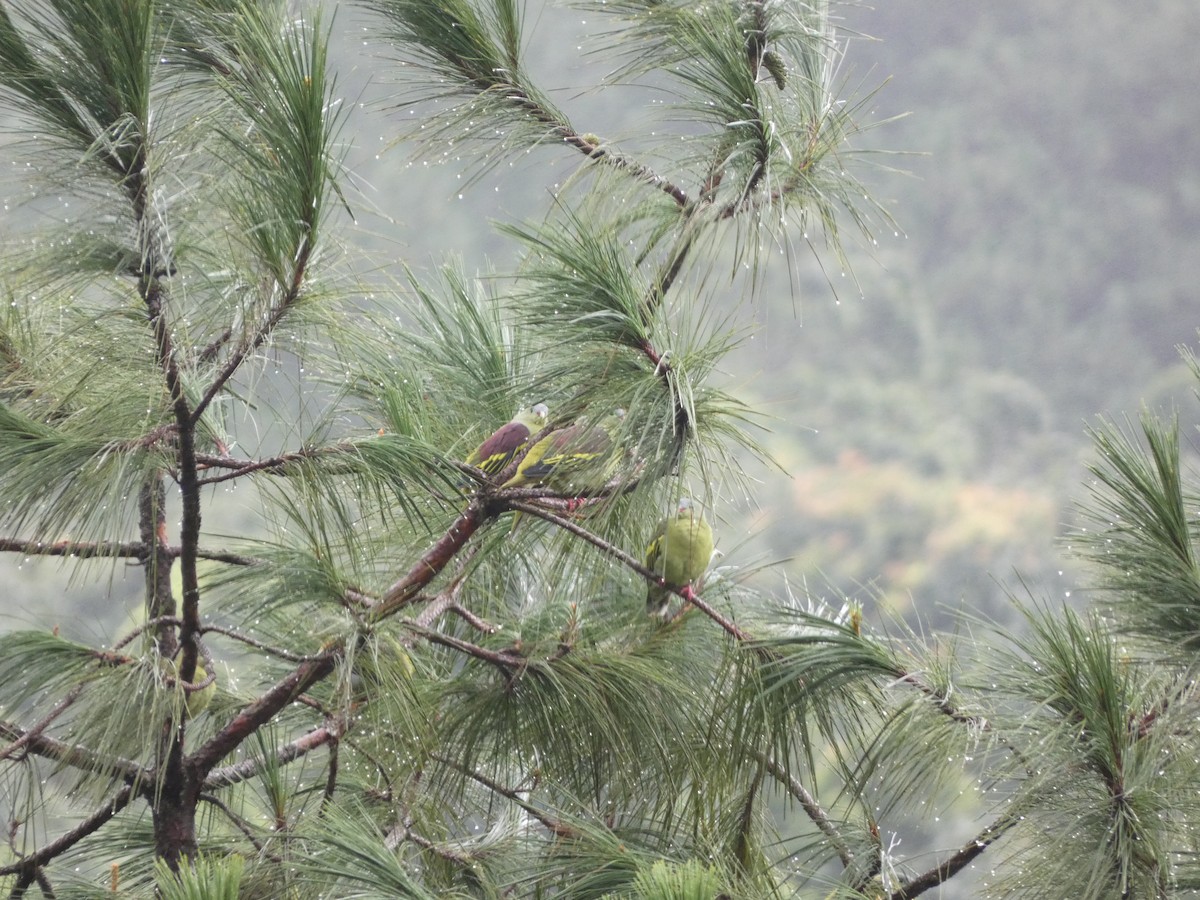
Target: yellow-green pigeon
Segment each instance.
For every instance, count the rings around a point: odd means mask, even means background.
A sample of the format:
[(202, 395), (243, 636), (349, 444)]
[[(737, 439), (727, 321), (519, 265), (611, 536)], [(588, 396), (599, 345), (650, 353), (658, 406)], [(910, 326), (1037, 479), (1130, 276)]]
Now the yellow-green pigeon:
[(666, 615), (672, 588), (680, 589), (685, 598), (690, 600), (694, 595), (692, 584), (706, 572), (713, 552), (714, 542), (711, 527), (691, 500), (687, 497), (680, 499), (675, 513), (663, 519), (656, 527), (646, 551), (645, 566), (662, 578), (663, 584), (649, 584), (646, 607), (648, 615)]
[(494, 476), (503, 470), (525, 446), (530, 436), (539, 431), (546, 425), (549, 409), (544, 403), (539, 403), (527, 410), (523, 408), (518, 411), (511, 421), (497, 429), (463, 460), (469, 465), (475, 466), (490, 476)]
[(603, 486), (612, 475), (619, 458), (613, 451), (616, 445), (613, 438), (625, 413), (623, 409), (618, 409), (595, 425), (577, 423), (555, 430), (534, 444), (521, 461), (515, 473), (502, 487), (511, 487), (545, 484), (563, 492), (593, 490)]

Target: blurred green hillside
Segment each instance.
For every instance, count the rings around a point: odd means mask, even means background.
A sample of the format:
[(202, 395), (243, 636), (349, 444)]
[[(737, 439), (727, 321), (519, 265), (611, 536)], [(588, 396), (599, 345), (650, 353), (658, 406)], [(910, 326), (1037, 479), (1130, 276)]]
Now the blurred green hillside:
[(1197, 422), (1191, 380), (1176, 345), (1195, 344), (1200, 270), (1200, 105), (1193, 43), (1200, 34), (1200, 6), (1181, 0), (1158, 0), (1137, 9), (1116, 1), (1052, 7), (1026, 0), (995, 4), (894, 0), (845, 10), (847, 27), (882, 39), (851, 41), (846, 80), (870, 86), (891, 79), (873, 100), (876, 120), (912, 113), (865, 136), (865, 146), (916, 151), (924, 155), (878, 159), (912, 173), (910, 178), (883, 172), (867, 181), (895, 214), (905, 237), (879, 243), (875, 263), (855, 259), (857, 284), (832, 272), (840, 303), (829, 302), (817, 277), (807, 279), (795, 314), (787, 302), (762, 303), (769, 337), (759, 349), (763, 374), (755, 386), (766, 408), (785, 418), (772, 445), (795, 477), (787, 491), (764, 491), (771, 546), (778, 553), (798, 553), (794, 575), (823, 570), (846, 592), (871, 582), (896, 605), (911, 601), (926, 614), (938, 603), (992, 606), (1000, 591), (992, 578), (1013, 582), (1016, 569), (1031, 588), (1064, 594), (1072, 580), (1053, 537), (1070, 521), (1091, 452), (1084, 426), (1100, 413), (1136, 416), (1139, 405), (1179, 409), (1187, 426)]
[[(1200, 107), (1194, 44), (1200, 36), (1200, 8), (1191, 0), (1153, 0), (1134, 9), (1116, 0), (1064, 6), (1021, 0), (989, 4), (936, 0), (889, 0), (874, 7), (841, 7), (849, 40), (842, 76), (862, 96), (887, 82), (868, 102), (873, 128), (855, 142), (861, 149), (909, 151), (866, 156), (862, 178), (897, 219), (899, 233), (884, 223), (877, 246), (850, 246), (847, 273), (831, 255), (797, 244), (768, 251), (791, 254), (791, 273), (760, 285), (751, 299), (730, 288), (729, 304), (755, 325), (726, 377), (767, 416), (764, 440), (784, 470), (750, 468), (760, 485), (754, 498), (725, 497), (718, 540), (731, 565), (781, 560), (789, 582), (825, 596), (852, 595), (936, 618), (943, 607), (965, 606), (1003, 617), (1001, 579), (1060, 595), (1073, 588), (1069, 565), (1055, 539), (1071, 519), (1090, 449), (1084, 426), (1097, 415), (1178, 404), (1188, 424), (1197, 419), (1188, 375), (1175, 346), (1195, 343), (1200, 251)], [(340, 85), (356, 107), (345, 133), (362, 198), (350, 198), (358, 222), (344, 242), (361, 253), (364, 280), (396, 277), (403, 261), (422, 271), (452, 253), (482, 275), (512, 263), (516, 249), (490, 223), (535, 215), (578, 165), (577, 155), (543, 147), (522, 165), (480, 172), (453, 142), (435, 159), (415, 159), (397, 137), (418, 118), (403, 107), (362, 21), (345, 8), (338, 13)], [(636, 152), (645, 110), (667, 100), (647, 89), (584, 90), (605, 74), (586, 53), (593, 26), (580, 11), (548, 10), (531, 1), (540, 79), (578, 127)], [(96, 616), (113, 628), (140, 602), (140, 572), (127, 576), (97, 563)], [(17, 595), (53, 605), (60, 593), (53, 561), (28, 562), (16, 573), (6, 561)], [(759, 575), (763, 587), (778, 587), (778, 568)]]

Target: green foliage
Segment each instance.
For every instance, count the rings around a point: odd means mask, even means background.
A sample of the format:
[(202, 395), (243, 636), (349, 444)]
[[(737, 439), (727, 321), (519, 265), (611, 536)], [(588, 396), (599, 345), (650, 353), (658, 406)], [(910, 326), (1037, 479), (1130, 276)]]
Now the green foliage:
[(680, 865), (673, 866), (659, 859), (647, 869), (640, 870), (629, 895), (647, 900), (705, 900), (719, 894), (721, 886), (718, 873), (698, 861), (692, 860)]
[(279, 292), (286, 295), (299, 289), (327, 211), (330, 197), (336, 190), (339, 148), (335, 145), (344, 111), (327, 65), (328, 35), (318, 20), (287, 29), (280, 39), (278, 19), (267, 7), (250, 4), (235, 20), (239, 28), (233, 40), (234, 55), (220, 61), (219, 83), (245, 120), (237, 126), (221, 129), (225, 145), (220, 158), (243, 176), (229, 183), (236, 193), (230, 202), (242, 237)]
[(502, 147), (525, 147), (553, 134), (570, 131), (564, 116), (531, 81), (524, 67), (523, 5), (515, 0), (454, 0), (436, 5), (416, 0), (365, 0), (360, 5), (377, 13), (376, 22), (389, 46), (389, 54), (397, 54), (406, 68), (401, 72), (411, 93), (406, 103), (418, 106), (432, 102), (439, 114), (419, 128), (419, 143), (432, 152), (443, 140), (486, 142), (500, 141)]
[(1162, 423), (1146, 413), (1140, 426), (1149, 452), (1143, 452), (1130, 436), (1110, 427), (1092, 432), (1101, 460), (1091, 469), (1095, 477), (1094, 502), (1089, 508), (1090, 529), (1077, 536), (1080, 544), (1106, 575), (1105, 583), (1119, 609), (1121, 623), (1132, 633), (1152, 639), (1162, 647), (1178, 646), (1189, 658), (1194, 658), (1195, 646), (1200, 639), (1200, 615), (1195, 598), (1200, 597), (1200, 570), (1196, 561), (1194, 519), (1190, 521), (1186, 506), (1190, 500), (1182, 479), (1178, 422)]
[[(1192, 687), (1180, 683), (1169, 668), (1134, 660), (1121, 651), (1119, 639), (1097, 615), (1082, 617), (1068, 610), (1028, 610), (1032, 635), (1016, 642), (1022, 657), (1001, 668), (1015, 691), (1027, 704), (1018, 741), (1038, 758), (1036, 771), (1023, 755), (1024, 783), (1014, 803), (1022, 815), (1014, 840), (1016, 864), (1002, 876), (1009, 888), (1031, 896), (1051, 896), (1049, 885), (1054, 877), (1067, 877), (1069, 867), (1088, 874), (1079, 895), (1093, 897), (1161, 892), (1177, 875), (1166, 872), (1161, 861), (1178, 853), (1193, 854), (1190, 832), (1198, 807), (1183, 785), (1197, 776), (1195, 755), (1178, 744), (1175, 716), (1194, 716), (1196, 700)], [(1190, 864), (1182, 863), (1177, 876), (1190, 877)], [(1035, 880), (1022, 873), (1039, 872)]]
[[(1048, 897), (1082, 869), (1086, 896), (1166, 894), (1196, 882), (1193, 622), (1194, 542), (1176, 432), (1146, 423), (1149, 452), (1101, 433), (1095, 559), (1108, 570), (1116, 620), (1029, 611), (1028, 636), (924, 633), (892, 622), (880, 629), (856, 603), (788, 595), (771, 605), (751, 586), (730, 511), (751, 486), (742, 458), (768, 461), (754, 434), (759, 413), (723, 369), (747, 332), (734, 294), (759, 292), (775, 251), (819, 227), (837, 258), (844, 224), (869, 235), (886, 220), (849, 168), (867, 111), (834, 83), (843, 46), (826, 3), (587, 3), (605, 22), (598, 47), (622, 81), (670, 92), (672, 117), (623, 142), (578, 132), (525, 65), (535, 18), (514, 0), (366, 1), (371, 33), (399, 63), (422, 153), (480, 149), (483, 168), (534, 148), (573, 155), (579, 169), (556, 182), (548, 216), (500, 227), (526, 256), (512, 272), (475, 277), (463, 262), (426, 277), (407, 264), (368, 283), (334, 241), (352, 185), (341, 137), (352, 112), (333, 73), (330, 19), (252, 0), (62, 2), (0, 12), (0, 94), (29, 126), (30, 146), (66, 166), (44, 175), (87, 211), (54, 224), (76, 250), (28, 254), (4, 269), (11, 303), (0, 325), (0, 536), (4, 550), (39, 554), (131, 560), (144, 576), (144, 610), (99, 650), (40, 630), (0, 636), (0, 802), (11, 827), (0, 884), (16, 896), (43, 880), (94, 894), (101, 883), (132, 896), (656, 898), (915, 895), (939, 886), (986, 852), (1001, 871), (994, 892)], [(548, 402), (552, 427), (588, 427), (625, 408), (594, 478), (465, 479), (459, 461), (517, 407)], [(643, 551), (661, 517), (684, 493), (701, 500), (725, 557), (711, 560), (701, 593), (664, 622), (646, 617)], [(941, 536), (962, 557), (976, 532), (1008, 534), (1033, 514), (968, 491)], [(957, 852), (900, 855), (900, 837), (971, 801), (982, 807)], [(861, 467), (833, 507), (892, 491), (894, 474)], [(939, 520), (941, 498), (906, 484), (912, 516)], [(217, 666), (214, 694), (184, 690), (183, 671), (195, 685)], [(995, 395), (1024, 404), (1020, 386), (996, 380)], [(780, 531), (787, 552), (807, 540), (800, 526)], [(879, 546), (877, 559), (907, 561), (920, 554)], [(824, 522), (814, 480), (809, 520)]]
[[(120, 183), (135, 175), (144, 161), (141, 149), (149, 124), (151, 60), (161, 40), (156, 5), (148, 0), (126, 0), (103, 7), (80, 0), (57, 0), (51, 4), (15, 3), (16, 18), (6, 8), (0, 16), (0, 81), (21, 112), (35, 119), (69, 151), (105, 170)], [(126, 183), (127, 190), (136, 190), (136, 186)]]
[(245, 863), (245, 859), (238, 854), (218, 859), (202, 854), (196, 858), (191, 866), (173, 872), (161, 859), (155, 863), (156, 886), (160, 896), (166, 900), (237, 900), (242, 896), (239, 890)]

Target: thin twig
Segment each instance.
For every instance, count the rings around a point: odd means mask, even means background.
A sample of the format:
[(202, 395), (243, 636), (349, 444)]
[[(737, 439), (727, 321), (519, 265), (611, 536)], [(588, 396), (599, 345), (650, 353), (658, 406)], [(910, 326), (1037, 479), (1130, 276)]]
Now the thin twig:
[(590, 159), (609, 165), (662, 192), (673, 199), (679, 207), (686, 208), (692, 203), (685, 190), (643, 164), (600, 144), (577, 132), (568, 124), (531, 98), (522, 86), (511, 84), (506, 86), (508, 99), (537, 121), (550, 127), (552, 133), (566, 144), (578, 150)]
[(212, 633), (220, 634), (279, 658), (297, 663), (314, 662), (322, 658), (324, 654), (303, 655), (270, 645), (230, 628), (216, 625), (206, 625), (201, 630), (203, 634)]
[(32, 740), (40, 735), (50, 724), (76, 701), (83, 691), (84, 684), (76, 684), (61, 698), (51, 711), (38, 722), (25, 731), (22, 735), (0, 750), (0, 760), (9, 758)]
[(232, 337), (233, 333), (232, 327), (227, 327), (221, 334), (202, 349), (198, 356), (198, 361), (202, 364), (206, 364), (212, 362), (220, 351)]
[(518, 500), (506, 500), (507, 506), (546, 520), (592, 544), (637, 573), (655, 586), (661, 586), (687, 600), (739, 641), (748, 642), (753, 639), (750, 635), (716, 610), (686, 586), (678, 587), (664, 584), (662, 578), (643, 563), (620, 548), (569, 520), (550, 512), (540, 505)]
[(289, 464), (323, 456), (343, 454), (353, 449), (352, 444), (341, 443), (331, 446), (295, 451), (264, 459), (240, 459), (228, 456), (198, 455), (197, 460), (201, 468), (226, 470), (224, 474), (203, 476), (200, 480), (201, 485), (211, 485), (231, 480), (258, 472), (269, 474), (280, 474)]
[(460, 652), (491, 664), (497, 668), (509, 679), (516, 673), (527, 667), (528, 659), (506, 651), (493, 651), (449, 635), (419, 626), (414, 622), (402, 622), (404, 627), (428, 641)]
[(434, 842), (414, 831), (411, 826), (411, 820), (399, 823), (387, 832), (384, 839), (385, 846), (392, 852), (405, 841), (410, 841), (423, 849), (429, 851), (446, 860), (462, 867), (471, 867), (474, 863), (470, 856), (458, 853), (438, 845)]
[(164, 625), (177, 626), (181, 624), (181, 620), (175, 615), (163, 615), (150, 619), (134, 628), (113, 644), (112, 650), (116, 651), (130, 643), (139, 635), (150, 629)]
[(578, 836), (577, 830), (539, 809), (520, 796), (518, 791), (504, 786), (490, 778), (449, 758), (432, 753), (431, 758), (470, 778), (494, 793), (504, 797), (517, 804), (558, 837), (571, 838)]
[(594, 142), (567, 126), (559, 126), (555, 129), (558, 136), (567, 144), (575, 148), (593, 160), (609, 165), (662, 192), (673, 199), (678, 207), (686, 210), (692, 202), (685, 190), (657, 172), (625, 155), (617, 152), (611, 148)]
[(249, 822), (237, 814), (217, 796), (209, 793), (201, 793), (198, 799), (216, 807), (224, 813), (227, 817), (243, 834), (259, 854), (272, 861), (279, 863), (283, 862), (283, 857), (266, 851), (266, 846), (255, 834)]
[[(990, 722), (986, 717), (963, 712), (950, 701), (949, 697), (944, 695), (919, 677), (917, 673), (902, 671), (892, 684), (903, 684), (913, 687), (931, 700), (937, 710), (955, 722), (976, 730), (981, 733), (994, 733)], [(1035, 774), (1034, 766), (1022, 750), (1015, 745), (1007, 736), (997, 735), (997, 742), (1011, 753), (1031, 777)]]
[(311, 232), (306, 234), (297, 248), (291, 280), (277, 303), (269, 309), (253, 334), (242, 339), (204, 392), (192, 413), (192, 423), (194, 424), (250, 355), (266, 341), (299, 299), (307, 264), (313, 249)]
[(754, 756), (770, 775), (782, 784), (799, 803), (810, 819), (829, 840), (842, 863), (844, 869), (853, 870), (856, 865), (854, 855), (836, 827), (814, 796), (810, 793), (801, 782), (788, 772), (784, 768), (777, 760), (760, 751), (754, 751)]

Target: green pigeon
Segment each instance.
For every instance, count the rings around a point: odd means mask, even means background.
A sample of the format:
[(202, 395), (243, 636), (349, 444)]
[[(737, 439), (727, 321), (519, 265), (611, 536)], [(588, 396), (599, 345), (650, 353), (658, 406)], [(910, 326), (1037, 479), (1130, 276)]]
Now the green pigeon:
[(648, 589), (646, 606), (648, 615), (666, 615), (671, 592), (668, 588), (681, 588), (686, 600), (694, 595), (691, 584), (705, 574), (713, 552), (714, 543), (712, 529), (690, 498), (680, 498), (676, 512), (662, 520), (656, 528), (647, 547), (645, 565), (662, 579), (665, 585), (651, 584)]
[(492, 477), (502, 471), (525, 446), (530, 436), (545, 427), (549, 410), (545, 403), (537, 403), (530, 409), (520, 409), (510, 421), (496, 430), (486, 439), (464, 460), (466, 464), (477, 467)]
[(574, 424), (555, 430), (534, 444), (521, 461), (515, 473), (502, 487), (530, 486), (544, 484), (564, 492), (601, 487), (611, 477), (619, 458), (614, 452), (615, 444), (613, 436), (626, 412), (622, 409), (618, 409), (595, 425)]

